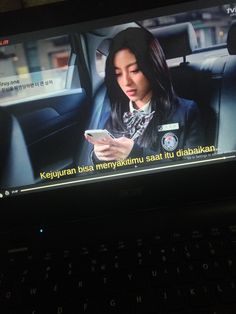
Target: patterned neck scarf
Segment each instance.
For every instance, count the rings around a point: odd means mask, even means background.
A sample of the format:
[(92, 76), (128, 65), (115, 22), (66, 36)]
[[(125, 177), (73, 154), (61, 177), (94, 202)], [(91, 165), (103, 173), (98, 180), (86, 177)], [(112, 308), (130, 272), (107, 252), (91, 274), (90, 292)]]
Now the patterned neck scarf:
[(133, 110), (133, 112), (125, 112), (123, 115), (123, 123), (125, 124), (127, 131), (127, 136), (132, 139), (135, 140), (140, 136), (143, 134), (149, 123), (153, 117), (155, 111), (148, 113), (143, 112), (145, 111), (139, 110)]

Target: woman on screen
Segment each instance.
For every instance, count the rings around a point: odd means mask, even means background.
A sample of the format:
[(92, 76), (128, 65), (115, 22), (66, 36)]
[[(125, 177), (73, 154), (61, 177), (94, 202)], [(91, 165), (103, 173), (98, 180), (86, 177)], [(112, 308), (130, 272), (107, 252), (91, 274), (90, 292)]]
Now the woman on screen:
[(131, 27), (118, 33), (113, 39), (106, 62), (105, 75), (105, 81), (110, 102), (111, 112), (110, 116), (104, 127), (115, 137), (97, 141), (86, 135), (86, 139), (94, 145), (93, 159), (98, 161), (121, 160), (128, 158), (138, 157), (169, 152), (173, 152), (179, 149), (196, 147), (203, 144), (203, 130), (201, 124), (200, 114), (197, 105), (194, 101), (181, 98), (177, 96), (173, 88), (168, 68), (163, 51), (157, 39), (148, 31), (142, 28), (136, 27)]

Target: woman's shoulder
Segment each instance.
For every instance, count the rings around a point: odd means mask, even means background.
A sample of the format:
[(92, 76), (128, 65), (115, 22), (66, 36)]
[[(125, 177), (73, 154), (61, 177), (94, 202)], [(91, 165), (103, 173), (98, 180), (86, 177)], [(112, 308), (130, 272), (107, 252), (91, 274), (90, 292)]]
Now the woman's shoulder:
[(176, 99), (176, 110), (174, 111), (184, 114), (194, 114), (198, 113), (199, 109), (198, 104), (194, 100), (181, 97), (178, 96)]
[(172, 112), (171, 116), (169, 117), (172, 119), (180, 119), (178, 120), (189, 118), (195, 116), (199, 114), (199, 109), (197, 104), (194, 100), (181, 97), (177, 96), (175, 102), (175, 108)]
[(181, 97), (177, 96), (176, 99), (177, 107), (181, 107), (186, 109), (193, 108), (197, 108), (197, 104), (194, 100)]

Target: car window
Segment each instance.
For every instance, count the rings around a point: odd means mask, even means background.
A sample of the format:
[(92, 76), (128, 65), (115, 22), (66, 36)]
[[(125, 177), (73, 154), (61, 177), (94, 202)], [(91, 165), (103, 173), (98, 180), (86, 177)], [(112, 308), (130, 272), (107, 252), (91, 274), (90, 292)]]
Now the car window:
[(157, 17), (156, 18), (148, 19), (139, 22), (141, 25), (151, 30), (153, 28), (165, 26), (172, 25), (179, 23), (187, 22), (191, 22), (196, 33), (199, 48), (202, 49), (208, 48), (216, 45), (225, 44), (227, 39), (227, 33), (232, 20), (232, 17), (229, 9), (229, 5), (223, 5), (221, 6), (214, 7), (198, 10), (190, 11), (173, 15)]
[(9, 104), (32, 97), (35, 98), (49, 95), (56, 92), (64, 90), (67, 87), (66, 82), (70, 68), (69, 63), (71, 52), (71, 47), (68, 35), (44, 39), (27, 41), (27, 42), (0, 47), (0, 105), (5, 105)]
[[(191, 22), (195, 31), (197, 40), (198, 48), (195, 52), (202, 50), (208, 50), (216, 48), (216, 51), (220, 45), (225, 45), (227, 40), (227, 36), (228, 30), (232, 21), (232, 14), (236, 14), (233, 10), (229, 5), (223, 5), (221, 6), (213, 7), (195, 11), (191, 11), (177, 14), (173, 15), (156, 17), (148, 19), (137, 21), (138, 24), (146, 28), (151, 31), (156, 28), (161, 27), (177, 24), (178, 23)], [(96, 66), (98, 74), (102, 77), (104, 77), (104, 73), (107, 51), (107, 39), (99, 45), (97, 49), (96, 54)], [(176, 60), (167, 60), (167, 63), (170, 65), (181, 59), (179, 58)]]

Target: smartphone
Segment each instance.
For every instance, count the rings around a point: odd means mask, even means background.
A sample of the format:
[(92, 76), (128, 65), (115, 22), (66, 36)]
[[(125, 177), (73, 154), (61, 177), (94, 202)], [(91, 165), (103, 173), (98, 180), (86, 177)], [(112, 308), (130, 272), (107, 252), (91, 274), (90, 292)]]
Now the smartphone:
[(99, 140), (109, 138), (114, 138), (114, 137), (108, 130), (104, 129), (90, 129), (92, 130), (87, 130), (85, 131), (85, 135), (89, 135), (90, 136), (95, 140)]

